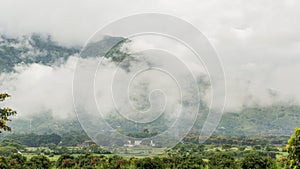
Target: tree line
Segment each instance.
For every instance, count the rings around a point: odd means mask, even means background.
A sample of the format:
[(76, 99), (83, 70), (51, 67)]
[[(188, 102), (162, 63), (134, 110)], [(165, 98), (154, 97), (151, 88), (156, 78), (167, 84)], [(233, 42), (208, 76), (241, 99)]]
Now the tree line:
[(14, 154), (8, 157), (0, 156), (0, 168), (17, 169), (29, 169), (36, 168), (45, 169), (58, 168), (91, 169), (225, 169), (223, 168), (232, 169), (277, 169), (278, 167), (275, 160), (269, 157), (262, 157), (256, 154), (250, 154), (246, 156), (239, 160), (237, 160), (229, 154), (225, 153), (217, 153), (209, 157), (208, 161), (205, 161), (201, 156), (193, 155), (184, 156), (180, 155), (175, 156), (155, 157), (136, 158), (134, 157), (130, 158), (126, 158), (119, 156), (110, 156), (110, 157), (102, 155), (100, 156), (96, 156), (89, 154), (75, 156), (68, 154), (64, 154), (59, 157), (56, 161), (51, 161), (47, 156), (41, 155), (34, 156), (29, 159), (26, 157), (19, 154)]

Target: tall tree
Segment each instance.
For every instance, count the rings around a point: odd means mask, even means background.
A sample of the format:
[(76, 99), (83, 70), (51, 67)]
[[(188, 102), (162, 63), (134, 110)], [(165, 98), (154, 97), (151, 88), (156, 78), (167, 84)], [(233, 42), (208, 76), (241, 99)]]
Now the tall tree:
[(294, 169), (300, 169), (300, 128), (295, 128), (294, 133), (290, 138), (286, 147), (286, 148), (289, 154), (290, 163), (290, 167)]
[[(11, 129), (8, 125), (7, 127), (7, 122), (12, 120), (9, 118), (17, 113), (15, 112), (17, 111), (15, 111), (10, 108), (4, 107), (5, 108), (0, 108), (0, 133), (2, 133), (2, 131), (11, 131)], [(3, 102), (6, 98), (10, 97), (10, 95), (5, 93), (1, 93), (3, 94), (0, 94), (0, 102)]]

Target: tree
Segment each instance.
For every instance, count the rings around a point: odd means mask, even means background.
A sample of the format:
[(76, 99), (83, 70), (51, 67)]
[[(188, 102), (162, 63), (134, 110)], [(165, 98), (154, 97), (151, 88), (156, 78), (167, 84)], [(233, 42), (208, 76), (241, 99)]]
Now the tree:
[(157, 157), (152, 159), (152, 158), (147, 157), (145, 158), (136, 160), (135, 165), (137, 169), (160, 169), (164, 166), (162, 166), (162, 161), (158, 158)]
[[(0, 108), (0, 133), (2, 133), (2, 131), (11, 131), (11, 129), (8, 125), (7, 127), (7, 122), (12, 120), (8, 117), (15, 115), (16, 113), (16, 111), (15, 111), (10, 108), (4, 107), (6, 108)], [(3, 94), (4, 93), (0, 94), (0, 102), (4, 101), (7, 98), (11, 96), (5, 93)]]
[(176, 166), (179, 169), (202, 169), (206, 168), (206, 164), (203, 160), (200, 155), (192, 154), (194, 155), (183, 156), (175, 157), (175, 164), (176, 165), (172, 167), (175, 167)]
[(91, 162), (94, 157), (90, 154), (87, 154), (83, 155), (79, 155), (76, 159), (77, 163), (80, 168), (86, 167), (91, 165)]
[(23, 169), (27, 166), (25, 166), (27, 159), (26, 157), (21, 155), (22, 154), (14, 154), (10, 156), (8, 160), (8, 162), (10, 166), (10, 168), (15, 169)]
[(226, 150), (226, 151), (230, 149), (231, 147), (232, 149), (232, 145), (230, 144), (223, 144), (222, 147), (222, 149)]
[(241, 160), (241, 168), (244, 169), (263, 169), (261, 168), (268, 169), (277, 169), (276, 163), (275, 160), (274, 160), (269, 157), (262, 157), (258, 154), (256, 153), (252, 153), (247, 155)]
[(210, 169), (238, 169), (237, 164), (235, 160), (230, 154), (226, 153), (217, 153), (209, 158), (209, 160), (208, 165)]
[(1, 169), (4, 168), (8, 168), (8, 163), (5, 157), (1, 156), (0, 157), (0, 167)]
[(289, 159), (290, 167), (294, 169), (300, 169), (300, 128), (295, 128), (294, 133), (290, 138), (286, 147), (287, 152), (288, 150), (289, 155)]
[(76, 161), (74, 156), (68, 154), (64, 154), (60, 156), (56, 162), (56, 167), (59, 168), (71, 168), (75, 166), (76, 165)]
[(39, 156), (33, 156), (28, 162), (27, 160), (27, 164), (28, 168), (41, 169), (50, 169), (51, 167), (51, 162), (47, 157), (42, 155), (37, 155)]
[(10, 146), (6, 146), (4, 147), (0, 147), (0, 155), (7, 156), (11, 155), (18, 152), (18, 150), (14, 147)]

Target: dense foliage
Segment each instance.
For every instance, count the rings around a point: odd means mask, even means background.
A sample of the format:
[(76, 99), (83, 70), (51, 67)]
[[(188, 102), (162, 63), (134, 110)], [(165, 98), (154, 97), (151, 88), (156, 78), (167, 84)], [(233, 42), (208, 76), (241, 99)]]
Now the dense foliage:
[(294, 133), (288, 141), (288, 145), (286, 147), (287, 151), (289, 152), (290, 166), (291, 167), (294, 169), (300, 169), (300, 128), (296, 128), (294, 131)]
[(160, 157), (130, 158), (118, 156), (106, 156), (102, 155), (98, 156), (88, 154), (77, 156), (66, 154), (61, 155), (57, 160), (52, 162), (49, 158), (43, 155), (38, 155), (34, 156), (29, 159), (19, 154), (14, 154), (8, 157), (0, 156), (0, 168), (23, 169), (30, 169), (35, 168), (35, 169), (64, 168), (104, 169), (116, 169), (120, 168), (129, 169), (208, 169), (256, 169), (277, 169), (276, 161), (268, 157), (261, 157), (257, 155), (249, 155), (239, 160), (234, 159), (232, 155), (224, 153), (216, 153), (215, 155), (211, 156), (207, 163), (199, 156), (183, 156), (179, 155), (175, 156)]
[[(0, 145), (0, 156), (0, 165), (4, 168), (54, 168), (97, 168), (114, 169), (118, 168), (139, 169), (146, 168), (177, 169), (221, 169), (225, 168), (230, 169), (276, 169), (285, 168), (289, 165), (285, 155), (287, 153), (284, 147), (272, 144), (273, 140), (266, 139), (271, 138), (275, 140), (275, 138), (264, 136), (260, 138), (234, 137), (226, 137), (214, 136), (208, 140), (208, 144), (200, 144), (193, 141), (192, 136), (188, 136), (190, 137), (184, 141), (160, 156), (139, 158), (113, 155), (106, 151), (101, 147), (90, 141), (89, 144), (66, 147), (60, 143), (56, 144), (52, 143), (42, 145), (38, 147), (28, 147), (16, 141), (10, 140), (5, 136)], [(50, 141), (53, 134), (46, 134), (41, 136), (42, 138), (48, 136)]]
[(220, 154), (216, 154), (210, 157), (209, 160), (208, 164), (209, 168), (218, 169), (236, 169), (238, 168), (235, 160), (231, 155), (224, 153), (218, 153)]
[(261, 168), (276, 169), (277, 167), (277, 166), (274, 160), (269, 157), (262, 157), (258, 154), (249, 154), (244, 157), (244, 158), (241, 162), (241, 167), (244, 169), (263, 169)]
[[(0, 108), (0, 133), (2, 133), (2, 131), (11, 131), (11, 127), (7, 126), (7, 122), (12, 120), (9, 118), (17, 113), (15, 112), (17, 111), (15, 111), (10, 108), (4, 107), (6, 108)], [(6, 98), (10, 97), (10, 95), (3, 93), (5, 94), (0, 94), (0, 102), (4, 101)]]

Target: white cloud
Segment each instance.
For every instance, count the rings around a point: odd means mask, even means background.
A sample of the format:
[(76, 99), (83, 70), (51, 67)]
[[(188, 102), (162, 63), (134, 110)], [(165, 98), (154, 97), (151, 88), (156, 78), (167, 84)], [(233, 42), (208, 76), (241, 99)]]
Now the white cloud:
[(54, 117), (59, 118), (65, 118), (70, 116), (74, 116), (72, 101), (72, 81), (74, 66), (74, 58), (71, 57), (68, 62), (64, 65), (59, 67), (52, 67), (38, 64), (24, 65), (20, 65), (15, 68), (17, 71), (14, 73), (5, 73), (1, 74), (1, 88), (2, 92), (6, 92), (12, 95), (12, 98), (5, 102), (5, 106), (9, 106), (14, 108), (20, 113), (20, 117), (29, 117), (37, 114), (38, 113), (51, 113)]
[[(298, 89), (299, 84), (296, 75), (300, 73), (299, 63), (300, 45), (300, 29), (299, 14), (300, 2), (295, 0), (275, 1), (268, 0), (264, 1), (257, 0), (251, 1), (220, 1), (216, 0), (208, 1), (189, 0), (185, 1), (178, 0), (170, 1), (157, 0), (151, 1), (142, 0), (122, 1), (113, 0), (109, 1), (84, 0), (74, 1), (62, 1), (58, 0), (46, 1), (33, 0), (23, 1), (10, 0), (1, 2), (0, 11), (0, 30), (11, 35), (21, 35), (34, 32), (48, 33), (53, 35), (54, 39), (64, 44), (71, 45), (83, 44), (95, 31), (114, 20), (132, 14), (148, 12), (157, 12), (171, 14), (184, 19), (193, 24), (203, 32), (216, 48), (224, 64), (224, 68), (227, 76), (228, 90), (228, 107), (238, 107), (251, 99), (256, 102), (265, 101), (270, 104), (268, 90), (274, 89), (283, 95), (282, 100), (292, 98), (297, 99), (300, 94)], [(48, 92), (53, 99), (62, 99), (48, 90), (39, 92), (39, 86), (56, 86), (56, 84), (67, 86), (66, 80), (59, 77), (66, 77), (70, 71), (66, 68), (55, 68), (35, 65), (31, 65), (19, 74), (17, 80), (13, 81), (17, 84), (27, 83), (19, 89), (25, 91), (30, 95), (30, 90), (36, 89), (40, 96)], [(46, 103), (46, 108), (53, 107), (58, 110), (62, 109), (53, 103)], [(50, 80), (36, 80), (41, 75), (46, 76)], [(67, 90), (61, 91), (66, 98), (71, 93)], [(35, 99), (34, 103), (43, 105), (39, 99)], [(18, 93), (12, 93), (14, 98), (18, 98)], [(27, 101), (24, 96), (19, 102)], [(26, 80), (34, 78), (31, 82)]]

